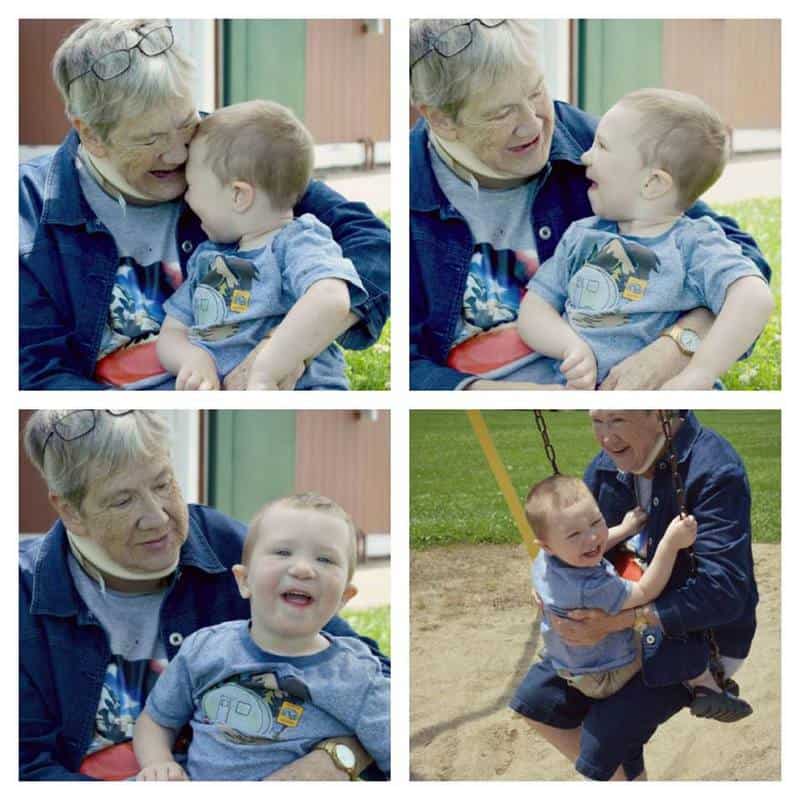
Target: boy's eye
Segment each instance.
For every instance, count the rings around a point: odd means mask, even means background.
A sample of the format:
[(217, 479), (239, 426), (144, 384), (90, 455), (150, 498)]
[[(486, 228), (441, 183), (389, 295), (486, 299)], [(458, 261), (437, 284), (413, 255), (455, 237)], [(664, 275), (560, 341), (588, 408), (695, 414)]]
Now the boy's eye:
[(289, 549), (285, 548), (280, 548), (273, 551), (275, 555), (286, 557), (291, 555), (291, 551)]
[(334, 559), (328, 556), (319, 556), (318, 559), (321, 563), (331, 564), (335, 564), (336, 562)]

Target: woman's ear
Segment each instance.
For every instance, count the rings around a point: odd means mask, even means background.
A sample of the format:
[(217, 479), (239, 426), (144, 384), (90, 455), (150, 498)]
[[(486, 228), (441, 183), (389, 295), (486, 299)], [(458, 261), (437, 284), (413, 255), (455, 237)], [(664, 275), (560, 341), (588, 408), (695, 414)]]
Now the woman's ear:
[(82, 144), (91, 155), (102, 159), (108, 155), (108, 147), (101, 140), (92, 128), (91, 128), (79, 118), (72, 118), (72, 124), (78, 134)]
[(245, 181), (234, 181), (232, 185), (233, 191), (233, 208), (236, 213), (245, 213), (251, 208), (255, 200), (255, 190), (252, 184)]
[(74, 534), (78, 536), (86, 536), (87, 532), (83, 523), (82, 517), (77, 509), (69, 502), (62, 497), (51, 492), (48, 496), (49, 501), (67, 529)]
[(237, 564), (232, 567), (232, 572), (237, 583), (240, 595), (243, 599), (247, 600), (251, 597), (251, 592), (247, 583), (247, 567), (241, 564)]
[(421, 105), (417, 107), (437, 136), (447, 141), (455, 141), (458, 137), (458, 126), (454, 119), (439, 109), (426, 105)]

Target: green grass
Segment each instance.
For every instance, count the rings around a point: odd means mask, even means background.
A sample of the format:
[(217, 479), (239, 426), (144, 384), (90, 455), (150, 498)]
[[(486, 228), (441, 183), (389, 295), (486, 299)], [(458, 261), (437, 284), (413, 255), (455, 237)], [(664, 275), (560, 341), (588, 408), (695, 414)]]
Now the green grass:
[(716, 211), (735, 218), (741, 228), (753, 236), (773, 270), (771, 284), (776, 303), (776, 308), (759, 340), (753, 353), (749, 358), (734, 365), (724, 377), (724, 383), (728, 389), (767, 390), (779, 390), (781, 385), (781, 198), (758, 198), (727, 205), (714, 206)]
[(390, 616), (390, 606), (383, 606), (372, 609), (355, 611), (344, 609), (341, 615), (359, 634), (373, 639), (377, 642), (382, 653), (391, 657)]
[(390, 354), (391, 324), (388, 320), (379, 339), (372, 347), (365, 350), (345, 350), (346, 373), (351, 390), (388, 390), (390, 386)]
[[(487, 464), (464, 411), (413, 411), (410, 422), (411, 548), (419, 548), (457, 543), (510, 543), (518, 541), (518, 533)], [(698, 418), (727, 438), (743, 458), (750, 480), (753, 501), (752, 522), (754, 540), (758, 542), (780, 542), (780, 424), (778, 411), (700, 411)], [(496, 447), (518, 494), (522, 498), (533, 483), (550, 475), (550, 470), (531, 411), (488, 411), (483, 413)], [(551, 439), (555, 446), (560, 470), (567, 474), (581, 474), (598, 449), (585, 411), (563, 411), (546, 413)]]
[[(357, 351), (343, 350), (346, 364), (346, 373), (351, 390), (390, 390), (390, 352), (391, 330), (390, 320), (387, 322), (379, 339), (370, 349)], [(390, 212), (383, 212), (378, 216), (390, 227)]]

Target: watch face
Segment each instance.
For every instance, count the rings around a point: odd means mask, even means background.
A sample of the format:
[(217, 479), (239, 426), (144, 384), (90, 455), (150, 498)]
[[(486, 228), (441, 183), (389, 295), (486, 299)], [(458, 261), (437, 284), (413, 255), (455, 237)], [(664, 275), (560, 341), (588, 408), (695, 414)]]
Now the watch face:
[(354, 768), (356, 761), (353, 752), (345, 745), (337, 744), (335, 749), (336, 755), (341, 764), (348, 770)]
[(700, 342), (699, 336), (693, 331), (689, 329), (683, 329), (680, 334), (680, 345), (687, 351), (692, 353), (696, 352)]

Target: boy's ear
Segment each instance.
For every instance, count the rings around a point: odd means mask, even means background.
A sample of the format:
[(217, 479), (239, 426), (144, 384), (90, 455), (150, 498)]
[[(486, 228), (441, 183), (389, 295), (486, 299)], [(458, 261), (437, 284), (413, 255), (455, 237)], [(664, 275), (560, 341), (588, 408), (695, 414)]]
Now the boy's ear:
[(48, 498), (50, 503), (66, 527), (74, 534), (78, 536), (85, 536), (87, 533), (80, 514), (74, 506), (62, 497), (50, 492)]
[(251, 207), (255, 200), (255, 190), (251, 183), (243, 181), (234, 181), (232, 185), (233, 191), (233, 207), (235, 212), (240, 213), (246, 213)]
[(72, 124), (78, 134), (82, 144), (91, 155), (102, 159), (108, 155), (108, 148), (99, 138), (92, 128), (91, 128), (79, 118), (72, 118)]
[(449, 116), (439, 109), (434, 107), (423, 104), (417, 107), (420, 112), (437, 135), (442, 139), (449, 141), (454, 141), (458, 139), (458, 127), (455, 121)]
[(237, 564), (232, 567), (232, 572), (237, 583), (240, 595), (243, 599), (248, 600), (251, 596), (251, 592), (247, 583), (247, 567), (241, 564)]
[(341, 602), (339, 606), (339, 609), (343, 608), (350, 600), (357, 595), (358, 591), (357, 587), (352, 584), (348, 584), (345, 589), (343, 593)]
[(664, 170), (654, 168), (642, 186), (642, 194), (645, 199), (650, 200), (658, 199), (667, 193), (673, 188), (674, 182), (672, 176)]

